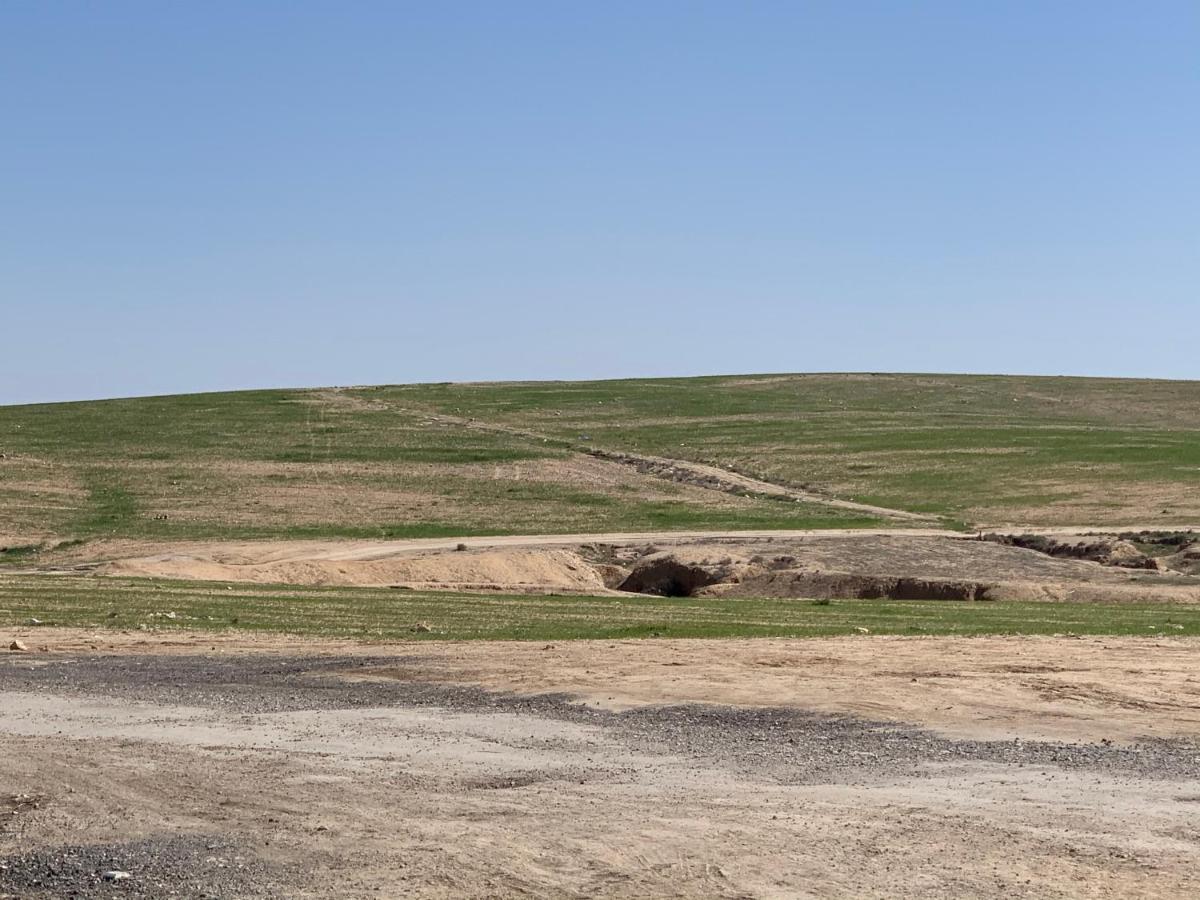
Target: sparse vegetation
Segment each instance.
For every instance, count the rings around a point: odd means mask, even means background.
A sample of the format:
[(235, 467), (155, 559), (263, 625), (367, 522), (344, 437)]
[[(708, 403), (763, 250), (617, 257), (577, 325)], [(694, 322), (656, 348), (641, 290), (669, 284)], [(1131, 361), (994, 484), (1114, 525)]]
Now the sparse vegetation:
[(1149, 519), (1167, 525), (1200, 519), (1200, 383), (1110, 379), (875, 374), (847, 375), (753, 376), (547, 384), (418, 386), (378, 389), (370, 395), (421, 403), (430, 408), (547, 432), (560, 439), (586, 430), (595, 445), (725, 465), (781, 484), (809, 485), (861, 501), (974, 522), (1011, 519), (1036, 524), (1119, 524)]
[(382, 589), (306, 587), (58, 576), (9, 576), (0, 580), (0, 625), (22, 625), (35, 618), (47, 626), (220, 630), (229, 629), (371, 639), (444, 639), (552, 640), (658, 637), (814, 637), (863, 633), (908, 635), (1075, 634), (1190, 636), (1200, 634), (1200, 607), (1159, 604), (1093, 604), (926, 601), (840, 601), (550, 596), (436, 593)]
[(338, 390), (259, 391), (0, 408), (0, 533), (23, 545), (42, 538), (142, 537), (151, 539), (434, 536), (620, 530), (846, 527), (887, 524), (885, 520), (816, 504), (725, 493), (659, 478), (586, 454), (596, 449), (641, 453), (710, 464), (780, 484), (942, 518), (944, 523), (1127, 524), (1150, 521), (1163, 528), (1200, 521), (1200, 383), (1096, 379), (872, 375), (810, 375), (544, 383), (400, 386)]

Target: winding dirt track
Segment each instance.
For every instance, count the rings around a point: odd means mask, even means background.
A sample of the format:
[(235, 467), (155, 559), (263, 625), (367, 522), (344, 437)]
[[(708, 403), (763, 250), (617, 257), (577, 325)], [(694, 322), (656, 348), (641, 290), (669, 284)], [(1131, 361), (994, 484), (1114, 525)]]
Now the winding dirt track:
[[(896, 520), (931, 523), (938, 517), (837, 498), (824, 494), (778, 484), (720, 467), (690, 461), (587, 446), (571, 448), (576, 452), (631, 466), (659, 478), (700, 486), (728, 493), (745, 493), (815, 504), (850, 512)], [(445, 414), (430, 415), (431, 420), (471, 429), (506, 434), (538, 441), (550, 440), (549, 436), (534, 431)], [(404, 410), (410, 413), (419, 412), (415, 410)]]

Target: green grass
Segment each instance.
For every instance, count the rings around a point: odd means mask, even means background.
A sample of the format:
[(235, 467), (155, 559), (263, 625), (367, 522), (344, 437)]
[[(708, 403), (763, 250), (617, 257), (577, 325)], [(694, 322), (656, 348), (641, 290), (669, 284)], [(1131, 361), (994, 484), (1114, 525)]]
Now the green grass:
[[(337, 392), (274, 390), (0, 408), (0, 534), (27, 545), (34, 534), (86, 539), (115, 536), (155, 539), (423, 536), (705, 528), (857, 527), (887, 523), (821, 506), (698, 492), (664, 481), (566, 476), (585, 448), (633, 451), (720, 465), (775, 482), (970, 524), (1015, 521), (1037, 525), (1190, 524), (1200, 518), (1200, 382), (936, 375), (807, 375), (532, 383), (385, 386)], [(520, 432), (470, 429), (447, 415)]]
[[(855, 634), (865, 627), (872, 634), (943, 636), (1079, 634), (1200, 636), (1200, 607), (1157, 604), (1077, 604), (1017, 602), (743, 600), (672, 598), (480, 595), (355, 588), (321, 588), (65, 576), (7, 576), (0, 579), (0, 626), (21, 625), (34, 618), (49, 626), (265, 632), (368, 639), (519, 640), (614, 639), (619, 638), (814, 637)], [(427, 633), (412, 630), (419, 622), (433, 630)]]
[(1188, 523), (1200, 514), (1200, 383), (1103, 379), (914, 375), (810, 375), (505, 385), (446, 385), (373, 389), (372, 396), (398, 398), (430, 408), (544, 431), (561, 440), (587, 433), (594, 445), (724, 465), (783, 484), (810, 486), (867, 502), (967, 521), (997, 521), (1015, 515), (1034, 524), (1091, 524), (1140, 522)]

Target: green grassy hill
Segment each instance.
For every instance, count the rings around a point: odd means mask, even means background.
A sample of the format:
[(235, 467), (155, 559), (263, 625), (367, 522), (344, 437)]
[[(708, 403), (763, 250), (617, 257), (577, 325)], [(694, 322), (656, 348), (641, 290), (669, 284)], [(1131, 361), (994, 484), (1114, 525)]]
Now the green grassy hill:
[(587, 453), (589, 449), (625, 451), (714, 464), (779, 484), (972, 524), (1194, 524), (1200, 521), (1200, 383), (1089, 379), (893, 375), (796, 375), (558, 383), (448, 384), (317, 390), (275, 390), (0, 408), (0, 542), (120, 536), (160, 539), (232, 537), (399, 536), (706, 528), (842, 527), (886, 524), (886, 520), (812, 503), (731, 494), (663, 479)]

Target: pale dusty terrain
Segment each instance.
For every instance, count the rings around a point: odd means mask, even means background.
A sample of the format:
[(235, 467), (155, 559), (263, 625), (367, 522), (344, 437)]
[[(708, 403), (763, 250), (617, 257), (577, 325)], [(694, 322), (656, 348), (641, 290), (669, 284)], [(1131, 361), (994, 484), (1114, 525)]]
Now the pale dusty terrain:
[[(456, 539), (263, 541), (159, 543), (119, 540), (99, 541), (40, 554), (37, 571), (86, 571), (102, 575), (305, 585), (402, 586), (420, 589), (485, 590), (506, 592), (603, 594), (619, 588), (641, 592), (644, 588), (624, 583), (632, 571), (667, 554), (672, 562), (716, 575), (697, 586), (697, 594), (731, 597), (849, 597), (892, 596), (898, 599), (956, 599), (1093, 601), (1200, 602), (1200, 576), (1169, 570), (1127, 569), (974, 539), (969, 535), (925, 528), (843, 531), (706, 531), (577, 535), (538, 535)], [(894, 579), (908, 580), (898, 590)]]
[[(365, 644), (281, 638), (17, 629), (0, 636), (25, 640), (31, 652), (0, 655), (0, 815), (0, 891), (22, 896), (143, 896), (288, 897), (475, 896), (956, 897), (1193, 896), (1200, 887), (1200, 644), (1183, 639), (857, 638), (812, 640)], [(118, 863), (134, 876), (116, 887), (88, 881)]]

